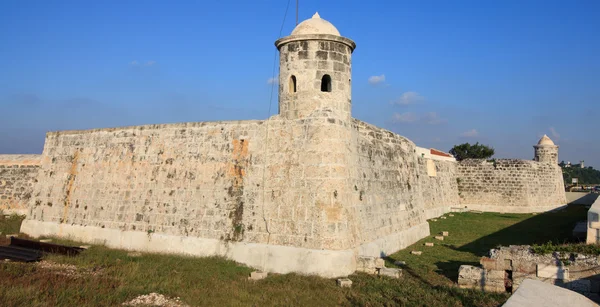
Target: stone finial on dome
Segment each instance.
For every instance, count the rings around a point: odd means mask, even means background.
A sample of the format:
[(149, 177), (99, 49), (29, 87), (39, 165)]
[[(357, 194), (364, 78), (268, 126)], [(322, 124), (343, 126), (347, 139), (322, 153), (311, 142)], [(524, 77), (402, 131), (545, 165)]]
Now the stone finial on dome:
[(317, 11), (311, 18), (303, 21), (295, 27), (291, 34), (292, 35), (323, 34), (327, 34), (332, 35), (341, 36), (340, 33), (335, 26), (328, 21), (321, 18)]
[(544, 133), (544, 136), (539, 140), (537, 145), (550, 145), (554, 146), (555, 145), (553, 141), (546, 135)]

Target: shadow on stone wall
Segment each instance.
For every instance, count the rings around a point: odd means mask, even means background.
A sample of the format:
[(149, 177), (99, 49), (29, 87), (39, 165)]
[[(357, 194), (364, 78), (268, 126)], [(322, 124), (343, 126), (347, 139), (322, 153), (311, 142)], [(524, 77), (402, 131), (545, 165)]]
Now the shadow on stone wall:
[[(462, 252), (468, 252), (479, 257), (488, 256), (490, 250), (499, 246), (543, 244), (551, 241), (554, 243), (575, 243), (580, 241), (572, 235), (573, 228), (577, 222), (586, 220), (587, 214), (587, 208), (578, 205), (572, 206), (570, 205), (564, 209), (554, 212), (541, 213), (523, 221), (481, 238), (461, 246), (446, 245), (446, 247)], [(471, 265), (478, 266), (479, 262), (473, 263), (454, 261), (436, 262), (435, 264), (440, 269), (439, 273), (456, 282), (458, 278), (458, 270), (461, 265)], [(511, 218), (511, 214), (507, 214), (505, 218)]]

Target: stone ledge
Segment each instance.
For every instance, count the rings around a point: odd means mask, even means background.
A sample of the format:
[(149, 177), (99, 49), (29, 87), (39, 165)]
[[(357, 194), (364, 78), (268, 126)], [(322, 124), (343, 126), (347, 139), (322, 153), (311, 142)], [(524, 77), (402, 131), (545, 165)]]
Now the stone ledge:
[(212, 256), (221, 256), (256, 268), (264, 272), (285, 274), (293, 272), (310, 275), (317, 275), (329, 278), (347, 276), (353, 273), (356, 267), (356, 259), (354, 250), (318, 250), (277, 245), (240, 242), (224, 242), (220, 240), (195, 237), (177, 236), (155, 233), (150, 235), (146, 232), (136, 231), (122, 231), (118, 229), (110, 229), (91, 226), (80, 226), (32, 220), (25, 220), (21, 227), (21, 231), (35, 238), (42, 236), (56, 236), (86, 243), (106, 245), (107, 247), (127, 250), (168, 254), (180, 254), (203, 257)]
[(511, 213), (533, 213), (544, 212), (566, 208), (567, 204), (560, 204), (548, 206), (503, 206), (489, 205), (467, 204), (462, 204), (470, 210), (474, 210), (486, 212)]

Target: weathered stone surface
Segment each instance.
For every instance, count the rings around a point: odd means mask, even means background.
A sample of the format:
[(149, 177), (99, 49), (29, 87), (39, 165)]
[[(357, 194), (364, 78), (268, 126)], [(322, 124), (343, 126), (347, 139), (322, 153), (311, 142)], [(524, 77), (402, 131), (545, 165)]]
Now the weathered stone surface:
[(337, 280), (337, 284), (339, 287), (346, 288), (351, 288), (352, 284), (352, 281), (348, 278), (340, 278), (338, 279)]
[(377, 257), (368, 257), (362, 256), (357, 258), (357, 266), (356, 270), (362, 272), (364, 272), (370, 274), (376, 274), (378, 268), (385, 267), (385, 260), (381, 258)]
[(564, 280), (568, 280), (569, 278), (569, 269), (567, 268), (553, 265), (545, 264), (537, 264), (537, 277), (544, 278), (548, 278)]
[(492, 270), (501, 269), (503, 268), (498, 268), (497, 261), (494, 259), (492, 259), (487, 257), (483, 257), (480, 259), (480, 263), (484, 269), (488, 270)]
[(381, 276), (385, 276), (393, 278), (400, 278), (401, 274), (402, 274), (402, 270), (397, 268), (380, 268), (379, 271), (379, 275)]
[(475, 210), (502, 212), (526, 213), (548, 211), (567, 204), (561, 168), (555, 163), (510, 159), (499, 159), (489, 162), (482, 160), (466, 160), (458, 163), (458, 177), (459, 181), (458, 188), (460, 195), (460, 204)]
[(28, 202), (32, 196), (33, 186), (35, 183), (39, 167), (41, 155), (0, 155), (0, 213), (9, 214), (13, 213), (22, 214), (26, 214)]
[(458, 285), (462, 288), (483, 288), (484, 273), (484, 269), (469, 265), (461, 265), (459, 268)]

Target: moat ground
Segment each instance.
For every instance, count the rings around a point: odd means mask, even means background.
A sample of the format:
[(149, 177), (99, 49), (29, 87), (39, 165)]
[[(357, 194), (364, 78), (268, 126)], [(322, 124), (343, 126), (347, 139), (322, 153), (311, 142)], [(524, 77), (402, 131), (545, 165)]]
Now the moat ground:
[[(5, 306), (115, 306), (141, 295), (155, 292), (171, 297), (179, 297), (183, 303), (193, 306), (270, 305), (306, 305), (319, 306), (352, 305), (378, 306), (384, 305), (419, 306), (499, 306), (508, 298), (508, 294), (494, 294), (473, 290), (459, 289), (456, 285), (458, 267), (462, 264), (478, 264), (479, 258), (498, 245), (545, 243), (551, 241), (557, 243), (570, 242), (574, 224), (586, 218), (586, 208), (579, 206), (573, 206), (558, 212), (541, 214), (457, 213), (452, 217), (430, 221), (431, 236), (387, 258), (387, 266), (394, 267), (394, 260), (406, 261), (401, 279), (382, 278), (360, 273), (348, 277), (354, 282), (351, 289), (337, 288), (335, 280), (291, 274), (281, 275), (271, 274), (266, 279), (254, 282), (246, 280), (252, 269), (220, 258), (192, 258), (179, 256), (150, 254), (135, 255), (125, 251), (109, 249), (101, 246), (93, 246), (76, 257), (48, 255), (42, 263), (29, 264), (10, 262), (0, 263), (0, 301)], [(14, 218), (0, 218), (0, 228), (4, 234), (15, 232), (17, 225)], [(442, 231), (449, 231), (449, 236), (440, 242), (432, 237)], [(410, 255), (411, 250), (424, 251), (420, 256)], [(424, 242), (435, 242), (433, 247), (425, 247)], [(8, 239), (1, 238), (0, 244), (8, 244)], [(72, 242), (55, 240), (67, 244), (77, 244)]]

